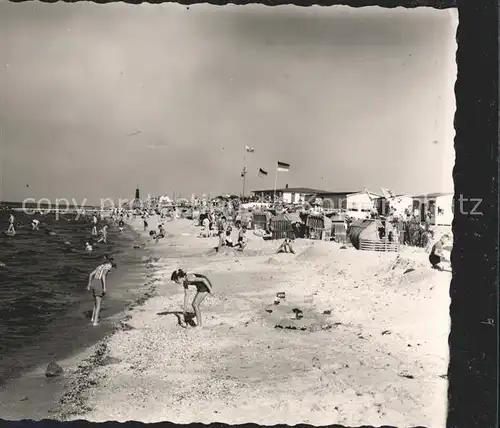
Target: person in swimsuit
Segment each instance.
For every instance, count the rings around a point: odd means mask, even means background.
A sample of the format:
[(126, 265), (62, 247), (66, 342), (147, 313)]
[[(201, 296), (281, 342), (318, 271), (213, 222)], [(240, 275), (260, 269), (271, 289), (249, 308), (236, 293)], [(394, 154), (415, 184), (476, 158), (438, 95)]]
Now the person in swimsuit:
[(13, 214), (10, 214), (9, 219), (9, 226), (7, 230), (7, 233), (11, 234), (15, 234), (15, 218)]
[(433, 245), (431, 251), (429, 255), (429, 260), (431, 264), (432, 268), (443, 271), (443, 270), (447, 270), (442, 266), (442, 262), (448, 265), (450, 264), (450, 260), (444, 255), (444, 251), (443, 247), (447, 244), (449, 236), (444, 235)]
[(32, 222), (32, 229), (33, 231), (38, 230), (39, 230), (39, 222), (40, 224), (39, 220), (35, 219), (33, 219)]
[(85, 251), (89, 254), (91, 254), (93, 250), (92, 245), (87, 241), (85, 244)]
[(146, 217), (144, 214), (142, 218), (143, 218), (144, 231), (147, 231), (148, 225), (148, 221), (147, 223)]
[(93, 298), (94, 304), (91, 321), (94, 326), (98, 326), (99, 317), (101, 306), (102, 299), (106, 292), (106, 277), (109, 272), (114, 268), (116, 268), (116, 264), (114, 262), (112, 258), (105, 257), (105, 262), (100, 265), (94, 270), (90, 273), (88, 283), (87, 290), (92, 291)]
[(225, 239), (227, 228), (227, 221), (225, 216), (222, 216), (218, 222), (217, 223), (218, 234), (219, 242), (217, 247), (216, 248), (217, 253), (223, 245), (224, 246), (226, 239)]
[(234, 245), (231, 235), (231, 231), (227, 230), (225, 233), (225, 240), (224, 245), (228, 247), (233, 247)]
[(284, 240), (276, 252), (277, 254), (280, 253), (290, 253), (295, 254), (295, 252), (292, 245), (293, 240), (289, 238), (285, 238)]
[(178, 284), (182, 284), (184, 288), (184, 319), (186, 319), (188, 300), (188, 286), (196, 286), (197, 292), (192, 302), (192, 306), (195, 313), (198, 327), (202, 327), (202, 319), (200, 309), (200, 305), (209, 293), (213, 295), (213, 290), (211, 282), (206, 276), (199, 274), (189, 274), (180, 269), (173, 272), (170, 279)]
[(100, 231), (101, 236), (100, 237), (98, 241), (97, 241), (98, 243), (103, 242), (106, 244), (107, 242), (107, 230), (108, 226), (106, 225), (104, 225), (102, 229)]
[(243, 225), (239, 231), (238, 236), (238, 240), (235, 246), (234, 247), (239, 251), (243, 251), (246, 246), (248, 241), (246, 236), (246, 232), (247, 230), (246, 225)]
[(119, 231), (122, 232), (123, 232), (124, 224), (123, 218), (122, 217), (119, 221), (118, 225), (119, 227)]
[(97, 222), (98, 220), (96, 215), (94, 214), (92, 221), (93, 221), (92, 231), (92, 235), (95, 236), (97, 236), (98, 232), (97, 231)]

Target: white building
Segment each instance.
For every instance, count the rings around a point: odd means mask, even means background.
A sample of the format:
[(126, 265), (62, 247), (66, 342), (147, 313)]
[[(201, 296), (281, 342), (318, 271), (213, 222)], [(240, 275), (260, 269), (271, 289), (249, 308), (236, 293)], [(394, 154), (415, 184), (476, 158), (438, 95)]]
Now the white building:
[(360, 219), (369, 218), (372, 211), (376, 209), (377, 205), (377, 201), (383, 196), (372, 192), (364, 191), (359, 191), (361, 192), (351, 193), (346, 195), (346, 205), (347, 215), (353, 218), (358, 218)]
[(434, 193), (432, 194), (413, 196), (413, 204), (414, 214), (417, 214), (421, 221), (425, 220), (426, 211), (430, 213), (430, 224), (437, 226), (451, 226), (454, 217), (453, 206), (453, 193)]

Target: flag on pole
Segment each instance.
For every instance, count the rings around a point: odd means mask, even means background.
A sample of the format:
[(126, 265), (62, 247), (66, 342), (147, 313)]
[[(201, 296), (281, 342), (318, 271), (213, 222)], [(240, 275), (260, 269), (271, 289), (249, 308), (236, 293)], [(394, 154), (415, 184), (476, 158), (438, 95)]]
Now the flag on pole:
[(277, 170), (281, 172), (286, 172), (290, 170), (290, 164), (278, 161), (277, 164)]
[(245, 147), (246, 152), (251, 153), (253, 153), (255, 151), (254, 148), (251, 147), (247, 145)]
[(260, 178), (264, 178), (268, 175), (267, 171), (266, 171), (261, 168), (260, 167), (258, 171), (258, 175)]

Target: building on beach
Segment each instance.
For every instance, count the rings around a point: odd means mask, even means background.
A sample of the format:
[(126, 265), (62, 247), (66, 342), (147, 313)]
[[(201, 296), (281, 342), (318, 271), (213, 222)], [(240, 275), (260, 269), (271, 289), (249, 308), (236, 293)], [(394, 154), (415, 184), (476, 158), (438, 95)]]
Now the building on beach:
[(366, 191), (330, 191), (301, 187), (287, 187), (279, 189), (254, 190), (253, 194), (263, 200), (272, 200), (275, 191), (276, 193), (276, 198), (280, 200), (284, 203), (293, 204), (301, 204), (305, 202), (313, 203), (319, 203), (324, 210), (342, 210), (347, 211), (349, 215), (355, 218), (365, 218), (377, 205), (377, 201), (383, 196), (377, 193)]
[(453, 200), (454, 194), (450, 192), (446, 193), (433, 193), (422, 195), (413, 196), (413, 215), (422, 221), (424, 221), (426, 217), (426, 213), (430, 213), (430, 224), (434, 226), (451, 226), (454, 217)]
[(262, 202), (267, 201), (272, 201), (274, 196), (285, 204), (301, 204), (305, 202), (314, 202), (316, 198), (320, 196), (325, 191), (302, 187), (284, 187), (286, 188), (275, 189), (256, 190), (252, 191), (253, 195), (259, 198)]
[(364, 190), (362, 191), (323, 192), (321, 196), (323, 203), (323, 209), (344, 210), (351, 218), (364, 218), (369, 217), (371, 212), (377, 208), (378, 202), (382, 196), (376, 193)]
[(379, 214), (384, 216), (392, 213), (397, 216), (406, 217), (406, 214), (412, 214), (413, 201), (413, 197), (408, 195), (401, 194), (391, 197), (383, 197), (378, 200), (377, 210)]

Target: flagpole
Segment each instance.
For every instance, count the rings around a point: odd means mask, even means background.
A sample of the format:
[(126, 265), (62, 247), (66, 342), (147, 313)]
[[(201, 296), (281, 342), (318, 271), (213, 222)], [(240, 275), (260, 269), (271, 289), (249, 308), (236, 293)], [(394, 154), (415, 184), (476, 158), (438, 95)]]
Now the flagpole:
[(278, 166), (276, 165), (275, 179), (274, 184), (273, 202), (274, 203), (276, 199), (276, 190), (277, 186), (278, 170)]
[(245, 197), (245, 193), (246, 175), (246, 153), (247, 151), (246, 146), (245, 144), (244, 153), (244, 165), (242, 175), (243, 180), (242, 189), (242, 197)]

